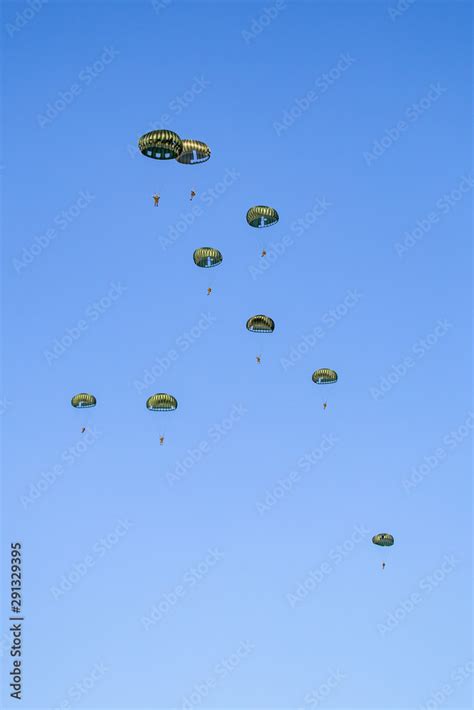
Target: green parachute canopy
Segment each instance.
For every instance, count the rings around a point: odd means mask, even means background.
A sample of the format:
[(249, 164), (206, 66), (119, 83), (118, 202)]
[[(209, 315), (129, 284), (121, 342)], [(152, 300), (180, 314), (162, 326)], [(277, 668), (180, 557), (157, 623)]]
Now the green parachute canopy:
[(213, 267), (218, 265), (222, 262), (223, 258), (221, 253), (219, 250), (209, 247), (203, 247), (195, 250), (193, 255), (194, 263), (198, 266), (204, 268), (208, 268)]
[(71, 398), (71, 405), (76, 408), (88, 408), (96, 406), (96, 398), (92, 394), (84, 393), (80, 393)]
[(206, 161), (210, 158), (211, 152), (207, 144), (201, 141), (189, 139), (182, 139), (182, 151), (178, 157), (176, 158), (179, 163), (184, 164), (198, 164)]
[(148, 157), (161, 160), (177, 159), (183, 151), (183, 144), (179, 136), (175, 133), (169, 130), (156, 130), (143, 135), (139, 140), (139, 148), (142, 154)]
[(153, 411), (172, 411), (176, 409), (178, 405), (177, 401), (172, 395), (164, 393), (158, 393), (151, 396), (147, 399), (146, 406), (148, 410)]
[(372, 542), (377, 545), (382, 546), (392, 546), (394, 543), (394, 538), (391, 534), (385, 533), (379, 533), (372, 538)]
[(249, 318), (246, 324), (247, 329), (252, 332), (265, 333), (271, 333), (274, 331), (275, 325), (274, 321), (270, 317), (263, 315), (256, 315), (250, 318)]
[(312, 381), (317, 384), (329, 384), (337, 382), (338, 378), (337, 373), (333, 370), (326, 368), (322, 368), (315, 371), (312, 376)]
[(249, 209), (246, 216), (247, 223), (251, 226), (257, 228), (261, 228), (270, 226), (278, 222), (279, 218), (278, 212), (274, 208), (266, 206), (254, 206)]

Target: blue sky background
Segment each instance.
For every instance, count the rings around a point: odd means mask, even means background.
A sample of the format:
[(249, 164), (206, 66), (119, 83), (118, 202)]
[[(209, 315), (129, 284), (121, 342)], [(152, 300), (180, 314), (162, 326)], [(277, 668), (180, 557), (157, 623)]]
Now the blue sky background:
[[(21, 540), (24, 560), (23, 708), (408, 708), (472, 706), (471, 595), (471, 270), (471, 10), (469, 2), (415, 2), (398, 11), (396, 2), (160, 2), (48, 2), (31, 14), (26, 3), (3, 3), (3, 375), (2, 392), (3, 460), (3, 591), (8, 592), (9, 542)], [(211, 160), (196, 167), (146, 159), (135, 148), (142, 133), (162, 126), (211, 145)], [(193, 249), (209, 245), (221, 249), (225, 260), (212, 275), (212, 296), (205, 295), (210, 274), (193, 266)], [(280, 223), (262, 232), (248, 228), (244, 214), (255, 203), (277, 207)], [(144, 401), (154, 392), (171, 392), (180, 404), (170, 415), (148, 413)], [(272, 336), (246, 332), (245, 321), (257, 312), (271, 315), (277, 326)], [(95, 394), (99, 405), (86, 418), (70, 406), (71, 396), (83, 390)], [(335, 368), (339, 383), (323, 390), (312, 383), (311, 374), (318, 367)], [(3, 680), (10, 669), (7, 599), (2, 606)], [(386, 551), (371, 544), (372, 534), (385, 531), (395, 535), (395, 546)], [(276, 17), (266, 25), (264, 7), (275, 9)], [(159, 209), (153, 209), (152, 193), (161, 193)], [(2, 703), (14, 706), (6, 686)], [(65, 349), (51, 356), (57, 338)]]

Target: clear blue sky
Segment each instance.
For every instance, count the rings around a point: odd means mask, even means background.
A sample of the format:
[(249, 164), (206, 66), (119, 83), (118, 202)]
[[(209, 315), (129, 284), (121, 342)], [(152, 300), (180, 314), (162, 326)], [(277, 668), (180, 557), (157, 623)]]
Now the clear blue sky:
[[(3, 3), (3, 210), (3, 592), (8, 592), (9, 542), (22, 541), (24, 562), (23, 708), (297, 708), (380, 709), (472, 706), (471, 599), (471, 271), (471, 8), (468, 2), (360, 2), (50, 2), (42, 4)], [(210, 144), (212, 159), (197, 167), (150, 160), (136, 151), (140, 135), (161, 126)], [(245, 224), (246, 210), (255, 203), (277, 207), (279, 224), (258, 232)], [(193, 266), (192, 253), (200, 245), (219, 248), (225, 260), (211, 274)], [(171, 392), (180, 403), (175, 413), (148, 413), (145, 398), (156, 392)], [(272, 336), (248, 333), (245, 320), (263, 312), (277, 323)], [(85, 417), (69, 405), (72, 395), (93, 392), (99, 405)], [(312, 384), (311, 373), (321, 366), (337, 370), (338, 384), (324, 388)], [(10, 669), (7, 602), (2, 607), (3, 682)], [(392, 532), (396, 544), (386, 551), (370, 542), (377, 532)], [(16, 705), (4, 681), (4, 707)]]

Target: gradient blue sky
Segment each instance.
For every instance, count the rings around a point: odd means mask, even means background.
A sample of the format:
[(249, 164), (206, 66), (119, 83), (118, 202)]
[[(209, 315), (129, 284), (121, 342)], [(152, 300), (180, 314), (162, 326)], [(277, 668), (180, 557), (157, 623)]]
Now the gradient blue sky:
[[(3, 378), (2, 391), (3, 461), (3, 591), (7, 591), (9, 542), (22, 541), (24, 564), (24, 708), (427, 708), (472, 707), (471, 594), (471, 232), (471, 8), (468, 2), (414, 2), (398, 13), (396, 2), (281, 2), (276, 18), (263, 28), (263, 11), (277, 2), (50, 2), (30, 14), (25, 3), (3, 2)], [(208, 142), (212, 159), (199, 167), (149, 160), (136, 151), (138, 137), (155, 126)], [(207, 298), (208, 273), (193, 266), (192, 250), (205, 244), (221, 249), (225, 261), (212, 275), (213, 294)], [(246, 226), (245, 213), (253, 203), (276, 206), (280, 223), (260, 233)], [(92, 434), (81, 438), (82, 414), (69, 406), (72, 394), (94, 392), (99, 403), (86, 422)], [(147, 396), (162, 391), (176, 395), (180, 407), (169, 415), (151, 414), (144, 408)], [(266, 312), (277, 322), (273, 336), (247, 333), (246, 319)], [(310, 381), (314, 368), (337, 369), (340, 382), (322, 391)], [(168, 596), (181, 584), (181, 595), (147, 631), (143, 620)], [(3, 681), (9, 676), (7, 605), (2, 606)], [(46, 353), (74, 327), (80, 335), (54, 360)], [(371, 535), (384, 530), (395, 535), (396, 546), (386, 551), (371, 544)], [(317, 86), (318, 96), (302, 111), (295, 103)], [(191, 223), (167, 247), (164, 241), (185, 218)], [(63, 595), (55, 592), (64, 576), (75, 580)], [(186, 456), (200, 446), (204, 454), (192, 466)], [(96, 310), (115, 283), (116, 298)], [(178, 481), (169, 477), (180, 463), (187, 467)], [(301, 582), (312, 589), (291, 602)], [(262, 244), (270, 267), (260, 272)], [(225, 660), (242, 650), (233, 671)], [(159, 209), (153, 209), (153, 192), (161, 193)], [(61, 110), (43, 116), (62, 97)], [(292, 125), (278, 126), (292, 109)], [(316, 450), (314, 465), (301, 461)], [(4, 706), (15, 706), (4, 689)]]

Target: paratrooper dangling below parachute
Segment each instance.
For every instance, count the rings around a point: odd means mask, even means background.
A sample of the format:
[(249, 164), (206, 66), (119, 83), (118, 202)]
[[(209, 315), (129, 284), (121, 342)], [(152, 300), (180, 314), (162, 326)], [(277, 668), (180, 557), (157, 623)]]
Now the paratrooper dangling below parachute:
[(258, 229), (257, 238), (258, 247), (261, 253), (260, 255), (263, 259), (267, 254), (267, 250), (264, 237), (262, 235), (261, 229), (278, 223), (279, 217), (278, 213), (275, 208), (260, 205), (258, 206), (254, 206), (249, 209), (246, 216), (246, 220), (249, 226)]
[[(380, 533), (373, 536), (372, 540), (373, 544), (383, 547), (388, 547), (393, 546), (394, 542), (394, 538), (391, 534), (385, 533)], [(382, 570), (386, 569), (385, 568), (385, 562), (382, 562)]]
[[(91, 394), (87, 393), (80, 393), (72, 397), (71, 404), (74, 408), (79, 409), (89, 409), (95, 407), (97, 403), (95, 396)], [(82, 425), (81, 430), (81, 435), (86, 431), (86, 427)]]
[[(338, 376), (335, 371), (328, 368), (322, 368), (315, 371), (312, 376), (312, 381), (316, 384), (332, 384), (338, 381)], [(322, 406), (325, 411), (327, 408), (327, 401), (324, 401)]]
[[(194, 263), (201, 268), (207, 269), (215, 267), (221, 264), (223, 260), (221, 252), (215, 248), (207, 247), (202, 247), (194, 250), (193, 257)], [(211, 273), (208, 278), (211, 284), (207, 289), (207, 295), (211, 295), (215, 274)]]
[[(146, 406), (149, 411), (158, 412), (168, 412), (176, 410), (178, 405), (177, 401), (174, 396), (166, 393), (158, 393), (149, 397), (146, 402)], [(164, 444), (165, 437), (162, 433), (159, 438), (160, 445)]]
[[(260, 314), (249, 318), (246, 324), (246, 328), (251, 332), (256, 333), (273, 333), (275, 328), (275, 323), (271, 317), (264, 315)], [(261, 354), (256, 355), (256, 360), (257, 364), (261, 364), (262, 356)]]

